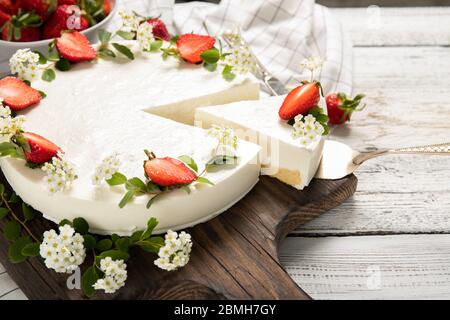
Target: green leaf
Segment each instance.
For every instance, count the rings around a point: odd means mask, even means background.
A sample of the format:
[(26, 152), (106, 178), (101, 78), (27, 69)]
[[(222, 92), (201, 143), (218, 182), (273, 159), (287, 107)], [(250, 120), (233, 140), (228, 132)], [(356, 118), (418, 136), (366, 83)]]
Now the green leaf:
[(73, 226), (75, 230), (81, 234), (87, 234), (89, 231), (89, 225), (87, 221), (83, 218), (79, 217), (80, 218), (75, 218), (73, 221)]
[(60, 221), (58, 225), (61, 226), (67, 225), (72, 226), (72, 222), (71, 221), (67, 219), (64, 219)]
[(35, 210), (28, 205), (23, 202), (22, 203), (22, 211), (26, 220), (27, 221), (32, 220), (36, 215), (36, 214)]
[(112, 43), (112, 46), (120, 53), (128, 58), (128, 59), (133, 60), (134, 60), (134, 55), (131, 50), (127, 47), (119, 44), (117, 43)]
[(222, 72), (222, 75), (225, 80), (230, 81), (234, 80), (236, 76), (232, 71), (233, 67), (229, 65), (225, 65), (225, 66)]
[(183, 155), (177, 158), (185, 163), (192, 169), (196, 172), (198, 172), (198, 167), (194, 159), (187, 155)]
[(23, 256), (30, 257), (34, 257), (39, 256), (40, 248), (40, 243), (30, 243), (26, 245), (25, 245), (21, 251), (21, 253)]
[(47, 94), (44, 92), (40, 90), (39, 91), (39, 92), (41, 96), (43, 99), (47, 97)]
[(83, 293), (89, 298), (93, 296), (95, 294), (95, 290), (93, 286), (97, 281), (99, 279), (99, 275), (96, 269), (96, 267), (92, 266), (91, 265), (83, 274), (81, 280), (81, 285)]
[(9, 210), (8, 209), (4, 207), (0, 207), (0, 219), (2, 219), (8, 215), (9, 214)]
[(183, 186), (181, 186), (180, 189), (184, 191), (188, 194), (192, 193), (191, 192), (191, 190), (189, 186), (187, 185)]
[(83, 234), (84, 242), (84, 246), (86, 250), (92, 249), (93, 248), (96, 246), (96, 241), (95, 237), (90, 234), (85, 234), (84, 236)]
[(129, 190), (124, 196), (120, 202), (119, 205), (120, 208), (123, 208), (126, 204), (132, 200), (136, 193), (136, 191), (134, 190)]
[(135, 37), (137, 35), (133, 32), (128, 32), (120, 30), (116, 32), (117, 35), (126, 40), (133, 40)]
[(21, 234), (22, 227), (21, 226), (16, 220), (12, 220), (7, 223), (4, 228), (3, 233), (6, 239), (10, 241), (13, 241), (19, 238)]
[(21, 200), (19, 196), (16, 196), (18, 195), (14, 192), (12, 192), (12, 193), (9, 200), (10, 203), (19, 203)]
[(198, 177), (196, 181), (196, 182), (210, 185), (214, 185), (215, 184), (206, 178), (202, 177)]
[(215, 48), (212, 48), (212, 49), (204, 51), (200, 56), (205, 63), (210, 64), (215, 64), (219, 61), (221, 56), (219, 50)]
[(48, 69), (44, 71), (42, 75), (42, 80), (49, 82), (53, 81), (56, 77), (56, 74), (54, 70), (52, 69)]
[(55, 42), (54, 41), (49, 44), (49, 51), (47, 59), (50, 61), (56, 62), (57, 61), (60, 59), (60, 56), (58, 51), (55, 46)]
[(215, 72), (217, 70), (218, 64), (216, 63), (213, 64), (205, 63), (203, 65), (205, 69), (211, 72)]
[(118, 250), (110, 250), (102, 252), (98, 257), (97, 255), (96, 260), (99, 264), (101, 262), (99, 261), (107, 257), (111, 257), (112, 260), (123, 260), (125, 261), (129, 259), (129, 254), (126, 252), (125, 252)]
[(139, 241), (139, 240), (141, 237), (144, 231), (137, 231), (133, 233), (130, 238), (130, 245), (135, 243), (135, 242)]
[(116, 54), (111, 50), (106, 48), (102, 48), (97, 52), (97, 56), (100, 58), (104, 59), (115, 58), (116, 56)]
[(98, 32), (98, 36), (99, 40), (103, 46), (106, 46), (109, 42), (112, 36), (112, 34), (104, 29), (99, 29)]
[(162, 46), (163, 45), (163, 41), (159, 40), (155, 40), (157, 41), (152, 42), (150, 48), (150, 52), (158, 52)]
[(144, 241), (139, 242), (139, 244), (140, 248), (147, 252), (156, 253), (158, 253), (160, 248), (164, 246), (165, 243), (163, 238), (158, 236), (154, 236), (156, 237), (152, 237)]
[(154, 229), (158, 224), (158, 220), (156, 218), (152, 217), (148, 220), (147, 224), (147, 228), (142, 234), (140, 238), (140, 240), (144, 240), (150, 237), (151, 236)]
[(174, 45), (175, 45), (180, 36), (181, 35), (177, 35), (173, 36), (170, 40), (170, 43)]
[(154, 196), (150, 199), (149, 200), (147, 203), (146, 208), (148, 209), (152, 206), (154, 202), (158, 197), (158, 196), (163, 193), (160, 193)]
[(150, 193), (157, 193), (161, 191), (160, 187), (151, 181), (147, 182), (147, 192)]
[(111, 235), (111, 239), (114, 243), (120, 239), (120, 236), (114, 233), (114, 234)]
[(4, 184), (0, 183), (0, 195), (3, 195), (5, 191), (5, 187)]
[(67, 71), (71, 69), (71, 64), (67, 59), (61, 58), (60, 60), (56, 62), (55, 67), (58, 70), (63, 71)]
[(133, 178), (132, 178), (127, 181), (126, 182), (126, 186), (127, 190), (131, 190), (145, 192), (143, 193), (147, 192), (147, 186), (145, 182), (144, 182), (140, 179), (136, 177), (135, 177)]
[(39, 58), (39, 64), (45, 64), (47, 63), (47, 59), (41, 52), (37, 51), (32, 51), (37, 54), (38, 54)]
[(125, 237), (117, 240), (115, 244), (116, 244), (117, 249), (124, 252), (127, 252), (130, 245), (130, 238), (126, 237)]
[(20, 263), (26, 260), (28, 258), (22, 254), (22, 249), (23, 251), (24, 247), (31, 243), (32, 243), (30, 237), (26, 236), (20, 238), (9, 246), (8, 253), (9, 260), (13, 263)]
[(111, 249), (113, 242), (109, 239), (102, 239), (104, 240), (100, 240), (96, 245), (96, 249), (98, 249), (100, 251), (105, 251)]
[(117, 172), (113, 174), (111, 178), (106, 180), (107, 183), (111, 186), (121, 185), (125, 183), (126, 183), (127, 179), (126, 176), (119, 172)]

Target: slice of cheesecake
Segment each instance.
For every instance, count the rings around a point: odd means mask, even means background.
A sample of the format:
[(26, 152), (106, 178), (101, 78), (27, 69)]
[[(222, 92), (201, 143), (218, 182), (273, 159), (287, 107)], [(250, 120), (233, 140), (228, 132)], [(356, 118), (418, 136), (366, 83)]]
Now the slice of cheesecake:
[(196, 126), (207, 128), (213, 125), (222, 125), (232, 127), (240, 138), (259, 144), (262, 149), (259, 159), (261, 163), (262, 174), (272, 176), (298, 189), (302, 189), (310, 183), (319, 165), (322, 155), (324, 142), (322, 138), (306, 146), (302, 145), (292, 137), (293, 127), (280, 119), (278, 115), (278, 111), (285, 97), (284, 96), (263, 99), (258, 101), (244, 101), (225, 105), (200, 108), (196, 110), (195, 120)]

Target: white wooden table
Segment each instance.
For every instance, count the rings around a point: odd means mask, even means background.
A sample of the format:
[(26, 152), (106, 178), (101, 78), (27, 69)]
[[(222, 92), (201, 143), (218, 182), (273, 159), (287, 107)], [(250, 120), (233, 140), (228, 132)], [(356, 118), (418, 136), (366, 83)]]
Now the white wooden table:
[[(344, 204), (298, 230), (287, 239), (282, 248), (281, 259), (290, 274), (314, 299), (386, 299), (425, 298), (450, 299), (450, 157), (393, 156), (373, 160), (364, 165), (357, 174), (360, 182), (356, 194)], [(355, 92), (366, 93), (368, 108), (353, 116), (352, 124), (333, 130), (333, 138), (347, 143), (359, 150), (374, 147), (406, 146), (450, 141), (450, 8), (435, 8), (381, 9), (380, 23), (367, 23), (374, 17), (365, 9), (333, 9), (353, 39), (354, 55)], [(22, 299), (26, 298), (0, 265), (0, 299)]]

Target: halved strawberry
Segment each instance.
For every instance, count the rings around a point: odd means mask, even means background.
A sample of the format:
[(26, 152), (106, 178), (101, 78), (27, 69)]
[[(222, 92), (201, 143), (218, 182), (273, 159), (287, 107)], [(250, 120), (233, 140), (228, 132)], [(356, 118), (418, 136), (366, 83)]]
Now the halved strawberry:
[(25, 155), (25, 159), (29, 162), (37, 164), (41, 164), (50, 161), (53, 157), (57, 157), (57, 153), (61, 150), (57, 145), (45, 138), (37, 134), (29, 132), (24, 132), (20, 134), (27, 142), (30, 148), (22, 146)]
[(0, 96), (3, 100), (3, 103), (8, 106), (13, 110), (20, 110), (39, 103), (42, 97), (38, 90), (31, 87), (22, 81), (14, 77), (9, 76), (0, 80)]
[(157, 18), (151, 18), (146, 21), (152, 25), (153, 29), (153, 35), (157, 38), (167, 41), (171, 39), (170, 35), (165, 24), (161, 19)]
[(96, 58), (96, 50), (92, 46), (87, 37), (80, 33), (75, 31), (76, 32), (69, 32), (63, 33), (61, 37), (56, 40), (56, 46), (61, 56), (66, 59), (72, 62), (88, 61), (92, 60)]
[(187, 61), (191, 63), (198, 63), (202, 61), (201, 55), (203, 52), (213, 48), (216, 40), (213, 37), (209, 36), (194, 34), (184, 34), (178, 38), (176, 43), (181, 57)]
[(173, 186), (182, 185), (190, 183), (197, 179), (197, 175), (183, 162), (179, 160), (172, 158), (168, 157), (162, 158), (155, 158), (151, 152), (149, 155), (149, 160), (144, 163), (144, 169), (147, 176), (152, 182), (160, 186), (168, 187)]
[(298, 87), (292, 90), (286, 97), (279, 111), (279, 115), (281, 119), (286, 120), (291, 120), (296, 116), (300, 114), (306, 115), (308, 111), (315, 107), (319, 102), (321, 93), (320, 84), (317, 82), (312, 82), (310, 83), (304, 83)]

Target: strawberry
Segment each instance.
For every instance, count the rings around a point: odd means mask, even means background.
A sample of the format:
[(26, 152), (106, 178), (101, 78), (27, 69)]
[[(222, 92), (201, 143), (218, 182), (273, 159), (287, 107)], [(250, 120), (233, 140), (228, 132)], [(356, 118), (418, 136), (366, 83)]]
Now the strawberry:
[(56, 0), (20, 0), (20, 7), (25, 11), (29, 12), (33, 12), (40, 16), (41, 16), (42, 20), (46, 20), (52, 12), (56, 6)]
[(17, 9), (17, 7), (14, 1), (10, 0), (0, 0), (0, 11), (4, 11), (3, 12), (11, 15), (16, 13)]
[(327, 95), (326, 102), (330, 124), (341, 124), (345, 122), (350, 121), (351, 116), (354, 111), (359, 111), (365, 107), (359, 108), (358, 107), (364, 95), (356, 95), (353, 99), (349, 98), (343, 93), (332, 93)]
[(9, 29), (7, 25), (3, 30), (3, 31), (1, 36), (2, 40), (16, 42), (25, 42), (38, 41), (41, 39), (41, 35), (40, 28), (34, 27), (24, 27), (20, 29), (20, 38), (16, 38), (14, 33), (9, 33)]
[(104, 15), (107, 16), (109, 15), (112, 9), (112, 5), (110, 0), (104, 0), (103, 7)]
[(171, 39), (170, 35), (165, 24), (161, 19), (157, 18), (151, 18), (147, 21), (152, 25), (153, 29), (153, 33), (155, 37), (163, 40), (168, 41)]
[(79, 0), (58, 0), (57, 3), (58, 6), (65, 5), (77, 5), (78, 1)]
[(144, 163), (144, 169), (147, 176), (152, 182), (160, 186), (166, 187), (189, 184), (197, 179), (197, 175), (183, 162), (179, 160), (172, 158), (168, 157), (162, 158), (156, 158), (153, 153), (147, 153), (150, 159)]
[(75, 32), (69, 32), (63, 33), (61, 37), (56, 39), (56, 46), (61, 56), (66, 59), (72, 62), (88, 61), (92, 60), (96, 58), (96, 51), (91, 45), (87, 37), (82, 34), (78, 32), (74, 31)]
[(72, 5), (60, 5), (56, 10), (49, 18), (45, 23), (43, 29), (43, 38), (48, 39), (60, 37), (62, 33), (62, 31), (71, 30), (81, 31), (89, 28), (89, 23), (88, 19), (84, 16), (79, 16), (77, 12)]
[(200, 63), (202, 60), (201, 55), (203, 52), (213, 48), (216, 40), (213, 37), (195, 34), (184, 34), (179, 37), (176, 43), (179, 52), (181, 57), (187, 61), (191, 63)]
[(303, 83), (298, 87), (292, 90), (286, 97), (282, 105), (279, 110), (279, 115), (281, 119), (286, 120), (290, 120), (299, 114), (306, 115), (308, 111), (317, 106), (319, 102), (321, 94), (321, 88), (320, 83), (314, 81), (310, 83), (308, 82)]
[(0, 80), (0, 96), (3, 100), (3, 103), (8, 106), (13, 110), (17, 111), (39, 103), (42, 98), (41, 94), (36, 89), (32, 88), (28, 85), (22, 81), (14, 77), (9, 76)]
[(19, 135), (29, 144), (22, 147), (25, 155), (25, 159), (29, 162), (36, 164), (41, 164), (50, 161), (53, 157), (57, 157), (58, 151), (62, 151), (59, 147), (52, 142), (45, 138), (37, 134), (29, 132), (24, 132)]
[(4, 24), (10, 21), (11, 17), (10, 15), (6, 13), (1, 10), (0, 11), (0, 28), (2, 28)]

